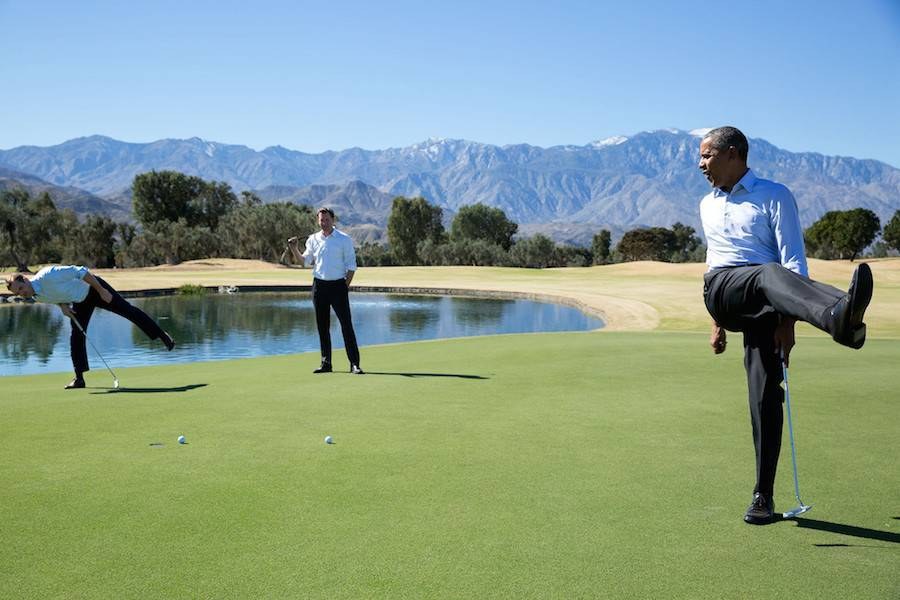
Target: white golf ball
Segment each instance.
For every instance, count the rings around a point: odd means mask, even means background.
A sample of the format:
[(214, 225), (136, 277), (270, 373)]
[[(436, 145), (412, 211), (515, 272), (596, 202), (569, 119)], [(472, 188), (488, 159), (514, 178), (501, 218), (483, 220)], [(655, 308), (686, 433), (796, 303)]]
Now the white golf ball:
[(184, 444), (186, 443), (186, 439), (184, 435), (180, 435), (177, 439), (178, 443), (180, 444)]
[(324, 442), (327, 444), (331, 444), (333, 443), (333, 439), (332, 436), (329, 435), (324, 438)]

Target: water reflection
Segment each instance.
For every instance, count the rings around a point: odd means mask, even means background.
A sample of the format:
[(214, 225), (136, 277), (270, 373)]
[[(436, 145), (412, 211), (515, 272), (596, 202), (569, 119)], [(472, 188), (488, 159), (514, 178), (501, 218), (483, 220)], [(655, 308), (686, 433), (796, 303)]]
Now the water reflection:
[(398, 297), (397, 302), (389, 313), (389, 320), (391, 329), (399, 331), (406, 330), (413, 332), (421, 332), (436, 325), (440, 315), (436, 309), (439, 305), (441, 297)]
[[(102, 310), (95, 311), (88, 334), (90, 338), (114, 367), (188, 362), (303, 352), (318, 350), (318, 339), (310, 295), (301, 293), (242, 293), (230, 295), (168, 296), (130, 300), (158, 321), (176, 339), (177, 347), (172, 353), (166, 352), (158, 341), (149, 340), (127, 321)], [(353, 293), (351, 297), (351, 309), (360, 346), (428, 339), (507, 333), (586, 330), (602, 327), (602, 322), (569, 307), (523, 300), (493, 300), (469, 298), (368, 294)], [(38, 304), (0, 306), (0, 376), (71, 370), (68, 345), (69, 326), (57, 307)], [(343, 347), (337, 319), (332, 317), (332, 335), (337, 363), (346, 359), (337, 350)], [(102, 365), (89, 347), (89, 357), (95, 369)]]
[[(46, 364), (53, 352), (64, 326), (62, 314), (56, 306), (34, 304), (25, 308), (7, 307), (0, 311), (0, 356), (13, 362), (23, 362), (32, 359), (41, 364)], [(67, 341), (69, 329), (65, 328)]]
[[(281, 339), (295, 335), (316, 334), (315, 322), (303, 318), (310, 302), (308, 295), (256, 294), (239, 294), (227, 295), (211, 294), (203, 296), (171, 296), (134, 300), (149, 314), (163, 316), (165, 323), (160, 324), (177, 340), (179, 345), (193, 345), (224, 341), (235, 332), (251, 333), (256, 340)], [(143, 338), (139, 330), (135, 330), (135, 340)]]

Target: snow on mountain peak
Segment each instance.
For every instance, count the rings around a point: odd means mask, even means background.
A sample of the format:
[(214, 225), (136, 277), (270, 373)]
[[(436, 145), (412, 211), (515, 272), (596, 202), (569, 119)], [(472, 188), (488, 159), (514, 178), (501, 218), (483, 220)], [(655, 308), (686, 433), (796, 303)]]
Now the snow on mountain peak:
[(595, 147), (602, 147), (618, 145), (625, 142), (629, 139), (624, 136), (613, 136), (602, 140), (593, 142), (591, 145)]
[(699, 137), (703, 138), (702, 137), (706, 135), (707, 133), (713, 129), (714, 128), (697, 128), (699, 129), (694, 129), (689, 132), (692, 136)]

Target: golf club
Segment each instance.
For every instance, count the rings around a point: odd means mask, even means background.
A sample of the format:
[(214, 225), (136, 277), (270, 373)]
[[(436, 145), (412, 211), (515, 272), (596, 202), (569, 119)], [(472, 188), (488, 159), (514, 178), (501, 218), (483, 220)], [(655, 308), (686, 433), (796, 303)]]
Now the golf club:
[(119, 389), (119, 381), (115, 374), (99, 351), (87, 335), (85, 331), (76, 318), (72, 316), (71, 320), (84, 336), (94, 351), (100, 358), (114, 379), (114, 389)]
[(782, 514), (785, 519), (792, 518), (806, 512), (812, 508), (810, 505), (806, 505), (801, 501), (799, 486), (795, 445), (792, 424), (792, 417), (788, 379), (788, 370), (783, 351), (781, 353), (785, 399), (789, 429), (789, 436), (791, 445), (794, 485), (796, 498), (798, 502), (798, 506)]

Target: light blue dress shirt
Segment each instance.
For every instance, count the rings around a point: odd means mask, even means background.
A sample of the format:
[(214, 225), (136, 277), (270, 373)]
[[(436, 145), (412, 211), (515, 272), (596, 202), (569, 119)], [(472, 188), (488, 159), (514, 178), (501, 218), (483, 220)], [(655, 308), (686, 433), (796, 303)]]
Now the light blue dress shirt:
[(43, 303), (64, 304), (82, 302), (87, 296), (91, 286), (82, 279), (88, 272), (88, 268), (81, 266), (50, 266), (40, 269), (30, 281), (35, 293), (35, 300)]
[(700, 207), (701, 220), (707, 242), (707, 263), (710, 270), (717, 268), (776, 262), (801, 275), (809, 276), (797, 203), (786, 186), (767, 180), (758, 178), (749, 169), (728, 194), (717, 187), (701, 200)]
[(335, 228), (330, 235), (326, 236), (320, 231), (308, 237), (303, 255), (305, 265), (313, 266), (313, 275), (316, 279), (332, 281), (345, 278), (347, 271), (357, 271), (357, 266), (354, 247), (352, 238)]

